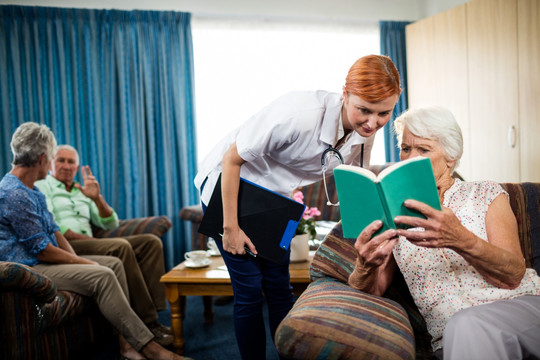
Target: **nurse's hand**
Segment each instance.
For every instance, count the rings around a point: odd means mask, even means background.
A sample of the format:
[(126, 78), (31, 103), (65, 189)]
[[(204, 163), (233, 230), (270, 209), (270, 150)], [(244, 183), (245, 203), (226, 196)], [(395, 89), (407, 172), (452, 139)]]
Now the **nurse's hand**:
[(244, 248), (246, 245), (254, 255), (258, 254), (256, 248), (247, 235), (238, 227), (231, 229), (224, 229), (223, 238), (222, 236), (223, 246), (224, 250), (234, 255), (244, 255), (246, 252)]

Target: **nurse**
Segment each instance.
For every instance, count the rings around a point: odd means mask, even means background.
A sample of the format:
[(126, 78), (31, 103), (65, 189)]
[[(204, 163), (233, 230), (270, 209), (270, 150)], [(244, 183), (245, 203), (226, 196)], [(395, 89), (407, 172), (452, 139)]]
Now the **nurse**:
[[(262, 311), (264, 296), (267, 301), (272, 338), (278, 325), (291, 308), (294, 302), (288, 271), (289, 255), (279, 264), (246, 254), (245, 247), (257, 255), (257, 249), (239, 226), (237, 216), (237, 204), (239, 183), (241, 177), (288, 197), (296, 188), (311, 184), (321, 179), (321, 158), (326, 149), (338, 150), (346, 164), (368, 165), (376, 132), (388, 122), (401, 92), (399, 73), (389, 57), (377, 55), (370, 55), (358, 59), (350, 68), (341, 94), (324, 91), (288, 92), (258, 112), (219, 142), (199, 166), (199, 172), (195, 178), (195, 185), (201, 192), (201, 201), (204, 209), (209, 201), (220, 173), (222, 173), (223, 218), (223, 239), (216, 242), (229, 271), (234, 293), (234, 323), (237, 342), (243, 359), (264, 359), (266, 352), (266, 337)], [(329, 172), (340, 163), (336, 157), (329, 156), (324, 162)]]

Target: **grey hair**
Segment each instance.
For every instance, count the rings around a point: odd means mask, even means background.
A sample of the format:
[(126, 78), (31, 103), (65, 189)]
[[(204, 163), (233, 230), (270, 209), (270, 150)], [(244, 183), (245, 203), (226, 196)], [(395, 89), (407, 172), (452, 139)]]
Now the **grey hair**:
[(452, 172), (458, 165), (463, 152), (463, 138), (461, 130), (451, 111), (441, 106), (430, 106), (419, 108), (409, 109), (398, 117), (394, 122), (394, 131), (397, 137), (399, 147), (401, 147), (403, 133), (406, 128), (414, 135), (419, 137), (437, 141), (441, 146), (447, 160), (455, 162)]
[(32, 122), (27, 122), (20, 125), (13, 134), (10, 145), (14, 157), (12, 163), (13, 166), (17, 166), (30, 167), (38, 163), (39, 158), (42, 154), (46, 154), (48, 160), (52, 160), (55, 155), (57, 142), (53, 133), (47, 126)]
[(60, 144), (57, 148), (57, 152), (60, 150), (64, 149), (69, 150), (74, 152), (76, 156), (76, 161), (78, 166), (79, 164), (79, 156), (78, 152), (73, 146), (65, 144), (61, 145)]

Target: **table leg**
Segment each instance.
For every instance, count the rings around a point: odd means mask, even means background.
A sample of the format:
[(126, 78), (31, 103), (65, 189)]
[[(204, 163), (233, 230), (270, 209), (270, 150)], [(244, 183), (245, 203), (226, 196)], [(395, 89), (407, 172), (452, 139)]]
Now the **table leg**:
[(209, 324), (213, 323), (213, 318), (214, 314), (212, 306), (212, 296), (203, 296), (204, 313), (205, 323)]
[(165, 284), (166, 295), (168, 300), (170, 304), (171, 312), (171, 327), (173, 331), (174, 338), (173, 343), (174, 348), (176, 353), (183, 354), (185, 341), (183, 337), (183, 321), (185, 317), (186, 300), (185, 296), (180, 296), (179, 294), (178, 285), (174, 284)]

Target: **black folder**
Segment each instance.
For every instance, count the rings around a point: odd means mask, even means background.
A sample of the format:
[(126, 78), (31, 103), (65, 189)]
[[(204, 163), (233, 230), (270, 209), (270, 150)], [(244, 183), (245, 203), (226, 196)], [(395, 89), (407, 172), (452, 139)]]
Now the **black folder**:
[[(260, 257), (279, 263), (283, 260), (285, 254), (295, 233), (296, 229), (305, 209), (305, 205), (244, 179), (240, 178), (238, 201), (238, 221), (241, 228), (254, 244)], [(221, 174), (198, 229), (200, 233), (221, 241), (223, 230), (223, 212), (221, 186)]]

